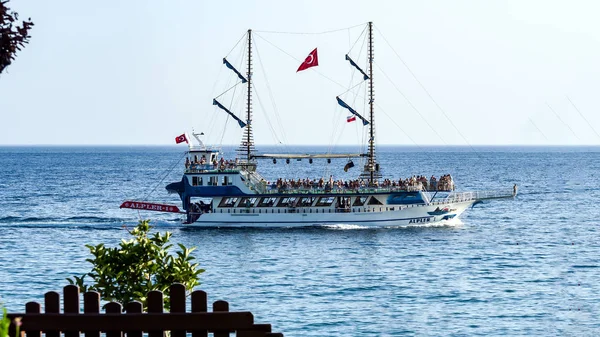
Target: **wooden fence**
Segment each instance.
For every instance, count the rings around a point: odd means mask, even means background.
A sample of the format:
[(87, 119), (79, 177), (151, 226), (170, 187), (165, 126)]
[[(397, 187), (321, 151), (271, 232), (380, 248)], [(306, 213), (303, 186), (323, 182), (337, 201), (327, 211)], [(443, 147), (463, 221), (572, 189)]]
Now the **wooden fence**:
[[(163, 312), (163, 293), (159, 291), (148, 292), (147, 303), (148, 310), (145, 314), (142, 309), (142, 303), (136, 301), (126, 304), (124, 314), (122, 304), (111, 302), (104, 306), (105, 313), (101, 313), (100, 294), (96, 292), (87, 292), (83, 294), (83, 313), (80, 307), (80, 292), (78, 286), (70, 285), (63, 288), (63, 313), (60, 313), (60, 295), (56, 292), (47, 292), (44, 297), (44, 313), (41, 312), (41, 305), (36, 302), (30, 302), (25, 305), (25, 313), (12, 313), (8, 316), (12, 318), (21, 317), (21, 337), (42, 337), (42, 332), (48, 337), (60, 337), (62, 332), (65, 337), (80, 337), (80, 333), (84, 333), (86, 337), (99, 337), (102, 332), (106, 333), (106, 337), (141, 337), (146, 333), (148, 337), (165, 337), (165, 331), (171, 331), (171, 337), (186, 337), (186, 333), (191, 333), (192, 337), (206, 337), (210, 334), (215, 337), (228, 337), (232, 333), (239, 337), (283, 337), (282, 333), (271, 333), (271, 324), (255, 324), (252, 312), (229, 312), (229, 304), (225, 301), (217, 301), (212, 304), (212, 313), (207, 310), (207, 294), (203, 291), (194, 291), (191, 295), (191, 312), (186, 312), (186, 290), (182, 284), (174, 284), (169, 288), (170, 312)], [(15, 337), (14, 324), (11, 324), (11, 337)]]

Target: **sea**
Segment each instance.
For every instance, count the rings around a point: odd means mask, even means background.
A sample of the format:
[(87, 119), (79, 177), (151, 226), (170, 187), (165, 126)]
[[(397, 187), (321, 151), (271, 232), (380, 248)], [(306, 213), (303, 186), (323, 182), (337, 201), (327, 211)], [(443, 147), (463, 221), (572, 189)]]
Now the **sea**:
[[(379, 146), (377, 154), (384, 177), (397, 178), (451, 174), (459, 191), (509, 189), (518, 184), (517, 198), (487, 201), (468, 210), (456, 221), (439, 225), (371, 229), (349, 224), (297, 229), (285, 228), (197, 229), (184, 226), (179, 214), (136, 211), (118, 208), (124, 200), (145, 200), (180, 205), (177, 195), (167, 194), (165, 184), (181, 180), (186, 146), (117, 146), (113, 147), (63, 146), (0, 146), (0, 300), (10, 312), (23, 312), (26, 301), (43, 301), (45, 291), (60, 291), (70, 277), (88, 272), (92, 266), (85, 260), (91, 256), (85, 244), (116, 246), (141, 219), (150, 219), (155, 231), (173, 233), (172, 242), (196, 248), (192, 253), (205, 271), (202, 275), (200, 288), (208, 293), (209, 302), (227, 300), (232, 311), (252, 311), (257, 323), (267, 323), (286, 336), (600, 336), (600, 146), (580, 147), (419, 147)], [(270, 181), (279, 177), (352, 179), (360, 173), (360, 159), (347, 173), (342, 170), (348, 159), (313, 161), (260, 161), (259, 170)], [(260, 151), (314, 153), (326, 151), (326, 147), (259, 147)], [(225, 158), (235, 158), (233, 147), (222, 147)], [(335, 152), (358, 152), (356, 147), (335, 148)]]

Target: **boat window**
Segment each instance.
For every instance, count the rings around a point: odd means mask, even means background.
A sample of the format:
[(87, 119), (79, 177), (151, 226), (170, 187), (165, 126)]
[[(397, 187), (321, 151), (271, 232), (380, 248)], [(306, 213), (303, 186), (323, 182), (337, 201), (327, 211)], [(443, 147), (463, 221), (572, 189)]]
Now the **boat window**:
[(356, 199), (353, 204), (353, 206), (363, 206), (365, 203), (368, 197), (366, 196), (359, 196), (361, 197), (356, 197)]
[(277, 198), (273, 197), (263, 197), (260, 201), (258, 205), (258, 207), (269, 207), (274, 206)]
[(223, 176), (222, 184), (223, 186), (230, 185), (231, 185), (231, 182), (229, 177), (227, 176)]
[(382, 205), (382, 203), (375, 197), (373, 196), (369, 199), (368, 204), (369, 205)]
[(301, 197), (299, 201), (297, 205), (297, 206), (302, 207), (310, 207), (314, 201), (316, 199), (313, 197)]
[(280, 207), (293, 207), (295, 202), (297, 198), (295, 197), (285, 197), (281, 198), (277, 206)]
[(192, 186), (201, 186), (203, 185), (203, 181), (202, 177), (195, 176), (193, 177), (192, 178)]
[(209, 179), (208, 185), (211, 186), (217, 186), (218, 184), (218, 176), (211, 176)]
[(219, 205), (219, 207), (234, 207), (238, 199), (237, 197), (226, 197), (222, 199)]
[(251, 198), (245, 197), (243, 198), (242, 198), (238, 206), (239, 207), (253, 207), (257, 200), (257, 198)]
[(317, 206), (330, 206), (334, 201), (334, 197), (320, 197), (317, 202), (316, 205)]

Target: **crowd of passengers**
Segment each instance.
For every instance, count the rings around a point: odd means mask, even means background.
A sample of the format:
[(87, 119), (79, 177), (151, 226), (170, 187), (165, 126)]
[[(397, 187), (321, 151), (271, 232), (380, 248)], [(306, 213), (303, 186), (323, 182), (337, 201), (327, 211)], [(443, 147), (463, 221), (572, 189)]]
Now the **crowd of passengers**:
[[(403, 190), (453, 191), (455, 188), (454, 183), (450, 174), (440, 176), (439, 181), (433, 174), (429, 180), (424, 176), (413, 176), (409, 178), (396, 180), (384, 179), (382, 182), (374, 181), (374, 187), (379, 187)], [(274, 189), (311, 189), (316, 188), (328, 190), (337, 189), (357, 189), (367, 187), (367, 183), (364, 179), (346, 180), (334, 180), (331, 175), (329, 180), (319, 179), (300, 179), (296, 180), (292, 179), (288, 180), (279, 178), (276, 182), (266, 184)], [(223, 170), (236, 168), (239, 163), (238, 157), (233, 160), (225, 160), (222, 156), (219, 161), (215, 160), (209, 164), (204, 155), (200, 159), (196, 155), (192, 162), (187, 156), (185, 164), (186, 169), (206, 169), (206, 165), (211, 165), (213, 169), (218, 169)]]
[(194, 160), (192, 162), (187, 156), (185, 164), (186, 169), (190, 169), (194, 170), (201, 169), (207, 169), (208, 164), (209, 168), (222, 170), (229, 169), (233, 169), (237, 166), (239, 162), (238, 157), (234, 160), (226, 160), (222, 158), (218, 161), (214, 159), (212, 163), (208, 163), (207, 159), (203, 155), (200, 159), (196, 156), (194, 156)]
[(390, 188), (400, 190), (417, 190), (440, 191), (453, 191), (455, 187), (451, 176), (448, 174), (442, 176), (438, 179), (433, 175), (429, 180), (424, 176), (413, 176), (409, 178), (396, 180), (384, 179), (382, 182), (374, 181), (374, 186), (368, 186), (368, 182), (362, 179), (348, 180), (334, 180), (332, 175), (328, 181), (322, 178), (318, 179), (284, 179), (280, 178), (271, 183), (266, 184), (273, 189), (283, 190), (290, 189), (322, 189), (327, 190), (338, 189), (345, 190), (343, 189), (354, 190), (367, 187), (375, 187)]

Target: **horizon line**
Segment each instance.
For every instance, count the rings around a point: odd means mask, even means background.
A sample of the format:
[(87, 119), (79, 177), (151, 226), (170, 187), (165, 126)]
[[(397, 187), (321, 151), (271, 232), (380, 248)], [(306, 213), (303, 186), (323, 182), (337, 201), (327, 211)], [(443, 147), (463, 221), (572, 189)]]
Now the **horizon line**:
[[(541, 146), (550, 147), (556, 147), (560, 146), (565, 147), (600, 147), (600, 144), (427, 144), (423, 145), (409, 144), (379, 144), (376, 146), (392, 146), (413, 147), (417, 148), (422, 147), (500, 147), (537, 147)], [(79, 147), (91, 147), (95, 146), (114, 147), (139, 146), (139, 147), (148, 146), (154, 146), (183, 147), (177, 144), (166, 144), (162, 143), (152, 144), (103, 144), (100, 143), (96, 144), (0, 144), (0, 147), (28, 147), (26, 146), (39, 147), (45, 146), (52, 147), (64, 147), (68, 146)], [(329, 144), (255, 144), (255, 146), (303, 146), (307, 147), (314, 146), (332, 146)], [(216, 147), (232, 147), (239, 146), (239, 144), (222, 144)], [(335, 146), (359, 146), (356, 144), (339, 144)], [(210, 147), (214, 147), (214, 145), (207, 145)]]

